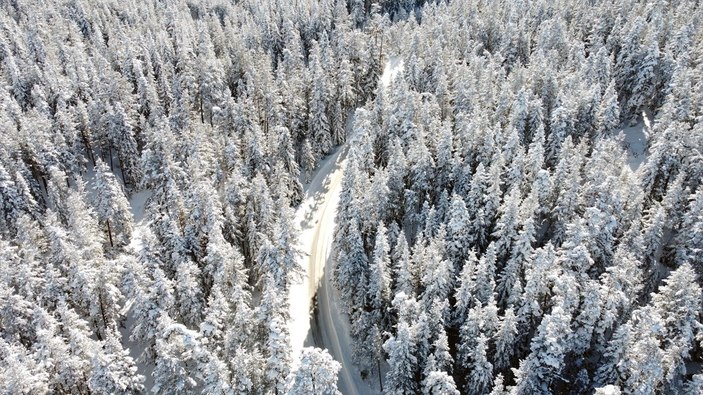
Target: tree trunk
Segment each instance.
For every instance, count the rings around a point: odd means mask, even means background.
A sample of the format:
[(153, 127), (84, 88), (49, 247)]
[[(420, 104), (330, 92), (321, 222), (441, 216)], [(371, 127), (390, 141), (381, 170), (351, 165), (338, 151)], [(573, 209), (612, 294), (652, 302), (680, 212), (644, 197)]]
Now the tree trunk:
[(81, 131), (81, 136), (87, 153), (93, 164), (94, 167), (95, 165), (95, 159), (93, 151), (91, 145), (87, 136), (86, 136), (84, 131)]
[(114, 247), (112, 235), (110, 224), (109, 218), (107, 221), (106, 219), (108, 234), (111, 248), (112, 247)]
[(380, 365), (380, 360), (377, 360), (378, 376), (379, 380), (379, 384), (381, 392), (383, 391), (382, 379)]
[[(102, 293), (99, 292), (98, 296), (99, 300), (101, 314), (103, 321), (103, 330), (106, 330), (107, 326), (107, 320), (105, 314), (105, 309), (102, 296)], [(99, 332), (98, 333), (98, 337), (102, 337)]]
[(112, 146), (110, 143), (109, 148), (109, 154), (110, 166), (110, 170), (114, 172), (113, 161), (112, 150)]
[(200, 113), (201, 123), (204, 124), (204, 116), (203, 103), (203, 99), (201, 94), (199, 102), (200, 106)]

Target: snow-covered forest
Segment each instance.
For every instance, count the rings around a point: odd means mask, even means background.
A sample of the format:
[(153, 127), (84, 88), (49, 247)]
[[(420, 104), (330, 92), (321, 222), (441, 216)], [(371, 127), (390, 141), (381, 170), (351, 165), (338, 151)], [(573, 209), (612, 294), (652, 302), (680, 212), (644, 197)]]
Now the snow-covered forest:
[[(386, 394), (698, 394), (703, 392), (703, 7), (697, 0), (425, 1), (421, 0), (7, 0), (0, 7), (0, 394), (325, 394), (379, 392)], [(302, 305), (304, 332), (295, 330)]]

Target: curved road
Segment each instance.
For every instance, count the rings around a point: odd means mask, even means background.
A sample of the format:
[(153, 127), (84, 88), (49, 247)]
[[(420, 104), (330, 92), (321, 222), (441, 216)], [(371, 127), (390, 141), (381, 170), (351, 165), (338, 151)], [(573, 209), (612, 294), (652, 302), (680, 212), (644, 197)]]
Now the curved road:
[[(339, 374), (338, 389), (345, 395), (362, 395), (379, 393), (378, 388), (372, 388), (368, 382), (361, 379), (359, 372), (351, 360), (351, 342), (348, 318), (340, 310), (340, 301), (336, 290), (331, 283), (331, 265), (328, 264), (331, 258), (336, 212), (340, 197), (342, 179), (346, 163), (347, 144), (340, 147), (320, 164), (319, 170), (306, 189), (306, 193), (296, 213), (295, 222), (300, 225), (300, 234), (298, 248), (306, 254), (300, 258), (300, 263), (306, 272), (301, 282), (292, 284), (289, 294), (291, 318), (289, 324), (294, 363), (297, 364), (298, 355), (304, 346), (312, 344), (327, 349), (333, 358), (341, 363), (342, 368)], [(395, 74), (403, 68), (402, 60), (395, 57), (389, 60), (381, 77), (381, 82), (386, 88)], [(312, 321), (312, 302), (317, 292), (318, 313), (316, 319)], [(351, 131), (353, 116), (349, 120), (347, 127), (348, 142), (352, 140)], [(315, 323), (314, 331), (317, 335), (313, 340), (310, 325), (311, 321)]]
[[(303, 346), (313, 344), (328, 351), (333, 358), (341, 363), (342, 369), (339, 374), (338, 389), (345, 395), (368, 394), (377, 393), (360, 376), (358, 371), (351, 361), (351, 342), (348, 318), (339, 310), (340, 300), (335, 288), (331, 283), (331, 268), (330, 264), (337, 206), (339, 202), (343, 174), (346, 163), (346, 145), (339, 148), (323, 162), (317, 174), (308, 187), (303, 202), (296, 214), (296, 221), (301, 227), (299, 249), (305, 253), (300, 262), (307, 273), (302, 282), (292, 285), (290, 292), (291, 314), (290, 329), (294, 358), (296, 358)], [(314, 331), (317, 335), (313, 340), (310, 325), (312, 301), (317, 293), (317, 314)]]

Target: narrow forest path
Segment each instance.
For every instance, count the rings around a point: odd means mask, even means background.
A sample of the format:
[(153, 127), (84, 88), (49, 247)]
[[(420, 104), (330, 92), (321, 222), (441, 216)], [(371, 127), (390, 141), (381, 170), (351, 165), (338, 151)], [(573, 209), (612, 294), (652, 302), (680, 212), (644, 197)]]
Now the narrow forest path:
[[(300, 235), (298, 249), (304, 253), (300, 258), (300, 264), (306, 271), (303, 279), (292, 286), (289, 294), (291, 318), (289, 324), (294, 361), (296, 361), (305, 344), (312, 344), (310, 322), (311, 324), (312, 304), (316, 294), (318, 315), (315, 321), (316, 346), (327, 349), (333, 358), (341, 363), (342, 368), (339, 374), (338, 389), (345, 395), (380, 393), (379, 388), (372, 388), (370, 384), (362, 379), (358, 370), (351, 360), (351, 343), (349, 318), (342, 313), (339, 295), (331, 282), (332, 275), (330, 262), (332, 249), (336, 212), (340, 197), (342, 180), (346, 163), (346, 153), (349, 147), (347, 143), (339, 147), (320, 164), (319, 169), (307, 188), (303, 200), (296, 213), (295, 222), (300, 225)], [(393, 57), (386, 63), (380, 82), (384, 87), (388, 86), (395, 75), (403, 69), (403, 61), (397, 57)], [(347, 142), (351, 141), (353, 119), (350, 119), (347, 130)]]

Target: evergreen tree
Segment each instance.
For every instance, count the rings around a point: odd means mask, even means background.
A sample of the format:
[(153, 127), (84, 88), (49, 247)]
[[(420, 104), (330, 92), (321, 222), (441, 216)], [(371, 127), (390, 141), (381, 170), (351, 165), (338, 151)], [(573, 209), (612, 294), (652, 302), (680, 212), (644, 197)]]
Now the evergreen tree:
[(364, 250), (363, 243), (356, 219), (352, 218), (349, 227), (349, 234), (345, 235), (347, 238), (345, 243), (349, 243), (349, 249), (340, 251), (336, 263), (334, 270), (335, 278), (334, 280), (336, 285), (341, 292), (341, 300), (350, 308), (357, 306), (363, 306), (365, 298), (368, 281), (368, 260)]
[(392, 252), (392, 260), (395, 266), (393, 271), (396, 275), (395, 281), (394, 294), (398, 294), (402, 292), (408, 295), (411, 295), (415, 293), (414, 286), (415, 282), (411, 266), (410, 252), (408, 247), (408, 243), (404, 233), (401, 231), (397, 238), (397, 242)]
[(319, 46), (314, 46), (312, 57), (313, 71), (312, 79), (313, 85), (311, 91), (309, 106), (310, 111), (309, 118), (310, 131), (313, 142), (313, 147), (316, 158), (320, 158), (326, 155), (331, 150), (332, 144), (330, 123), (327, 110), (328, 102), (329, 89), (327, 85), (327, 77), (321, 64), (319, 50)]
[(618, 101), (617, 93), (615, 90), (615, 85), (613, 81), (611, 81), (604, 93), (597, 113), (598, 135), (602, 136), (609, 132), (614, 130), (620, 124), (620, 111)]
[(125, 184), (133, 187), (139, 185), (142, 175), (142, 170), (139, 163), (139, 157), (138, 144), (127, 111), (119, 101), (109, 111), (107, 115), (107, 134), (110, 142), (109, 153), (109, 164), (111, 169), (113, 169), (112, 160), (112, 148), (116, 149), (118, 154), (118, 160)]
[(493, 368), (486, 355), (487, 349), (487, 338), (481, 334), (476, 342), (476, 346), (472, 353), (471, 357), (470, 376), (466, 388), (467, 392), (471, 394), (481, 394), (486, 392), (492, 385)]
[(192, 331), (180, 324), (175, 323), (162, 315), (159, 320), (160, 334), (155, 347), (156, 352), (155, 367), (152, 375), (154, 379), (154, 386), (151, 391), (157, 393), (187, 393), (194, 390), (198, 383), (196, 376), (189, 366), (193, 364), (200, 346), (197, 332)]
[(675, 240), (676, 250), (676, 258), (679, 263), (686, 262), (693, 264), (697, 271), (701, 274), (701, 269), (700, 265), (696, 265), (696, 262), (700, 262), (703, 257), (703, 226), (703, 214), (699, 214), (703, 211), (703, 187), (699, 186), (698, 190), (689, 197), (688, 213), (683, 219), (680, 230)]
[(50, 393), (50, 388), (48, 384), (48, 373), (43, 369), (42, 365), (35, 360), (26, 348), (19, 344), (7, 342), (5, 339), (0, 339), (0, 347), (3, 363), (6, 368), (0, 373), (0, 388), (3, 392), (12, 393), (37, 393), (39, 394)]
[(309, 183), (311, 180), (311, 176), (313, 169), (314, 171), (315, 159), (314, 152), (310, 143), (307, 138), (303, 143), (301, 151), (301, 166), (303, 171), (305, 183)]
[(129, 243), (133, 230), (133, 222), (129, 204), (122, 189), (117, 181), (104, 162), (97, 158), (95, 169), (94, 202), (97, 215), (100, 221), (105, 223), (107, 236), (111, 247), (122, 247)]
[(512, 359), (515, 354), (516, 345), (518, 337), (518, 323), (512, 308), (507, 308), (501, 320), (500, 328), (495, 335), (495, 344), (496, 352), (493, 360), (495, 369), (499, 371), (504, 369), (510, 365)]
[(454, 314), (456, 322), (463, 322), (474, 300), (473, 293), (476, 287), (474, 280), (474, 274), (478, 261), (475, 250), (470, 250), (468, 256), (468, 258), (462, 268), (454, 297), (456, 301), (454, 309)]
[(450, 210), (447, 214), (449, 220), (447, 228), (447, 234), (448, 238), (447, 243), (447, 252), (455, 267), (461, 266), (468, 255), (468, 250), (473, 242), (472, 236), (470, 233), (470, 217), (463, 199), (455, 194), (452, 198)]
[(336, 395), (341, 393), (337, 389), (337, 375), (342, 366), (336, 361), (324, 350), (313, 348), (304, 348), (301, 353), (298, 367), (293, 374), (293, 381), (291, 386), (287, 393), (291, 395), (306, 394)]
[(391, 293), (390, 286), (390, 264), (389, 247), (387, 239), (387, 232), (384, 225), (380, 224), (377, 230), (372, 262), (369, 266), (369, 285), (368, 289), (369, 293), (368, 299), (373, 309), (379, 311), (384, 311), (389, 307)]
[(431, 371), (423, 382), (423, 394), (428, 395), (456, 395), (460, 394), (455, 385), (453, 378), (445, 372), (441, 371)]
[(406, 322), (400, 321), (397, 328), (397, 334), (389, 338), (383, 346), (389, 357), (388, 362), (391, 368), (386, 375), (386, 388), (383, 390), (390, 394), (407, 394), (416, 393), (417, 389), (417, 385), (415, 381), (415, 377), (417, 370), (417, 359), (415, 355), (415, 337), (413, 331), (413, 327)]
[(105, 342), (103, 353), (96, 353), (92, 362), (93, 366), (89, 384), (91, 391), (106, 393), (121, 393), (138, 392), (143, 391), (143, 376), (137, 374), (137, 367), (133, 360), (129, 355), (127, 351), (122, 348), (117, 337), (117, 333), (108, 332)]
[(514, 370), (516, 378), (516, 393), (551, 393), (550, 387), (555, 379), (558, 378), (563, 366), (563, 360), (569, 350), (572, 334), (570, 326), (571, 318), (560, 306), (555, 306), (550, 314), (544, 318), (531, 344), (531, 353), (526, 359), (521, 361), (519, 369)]

